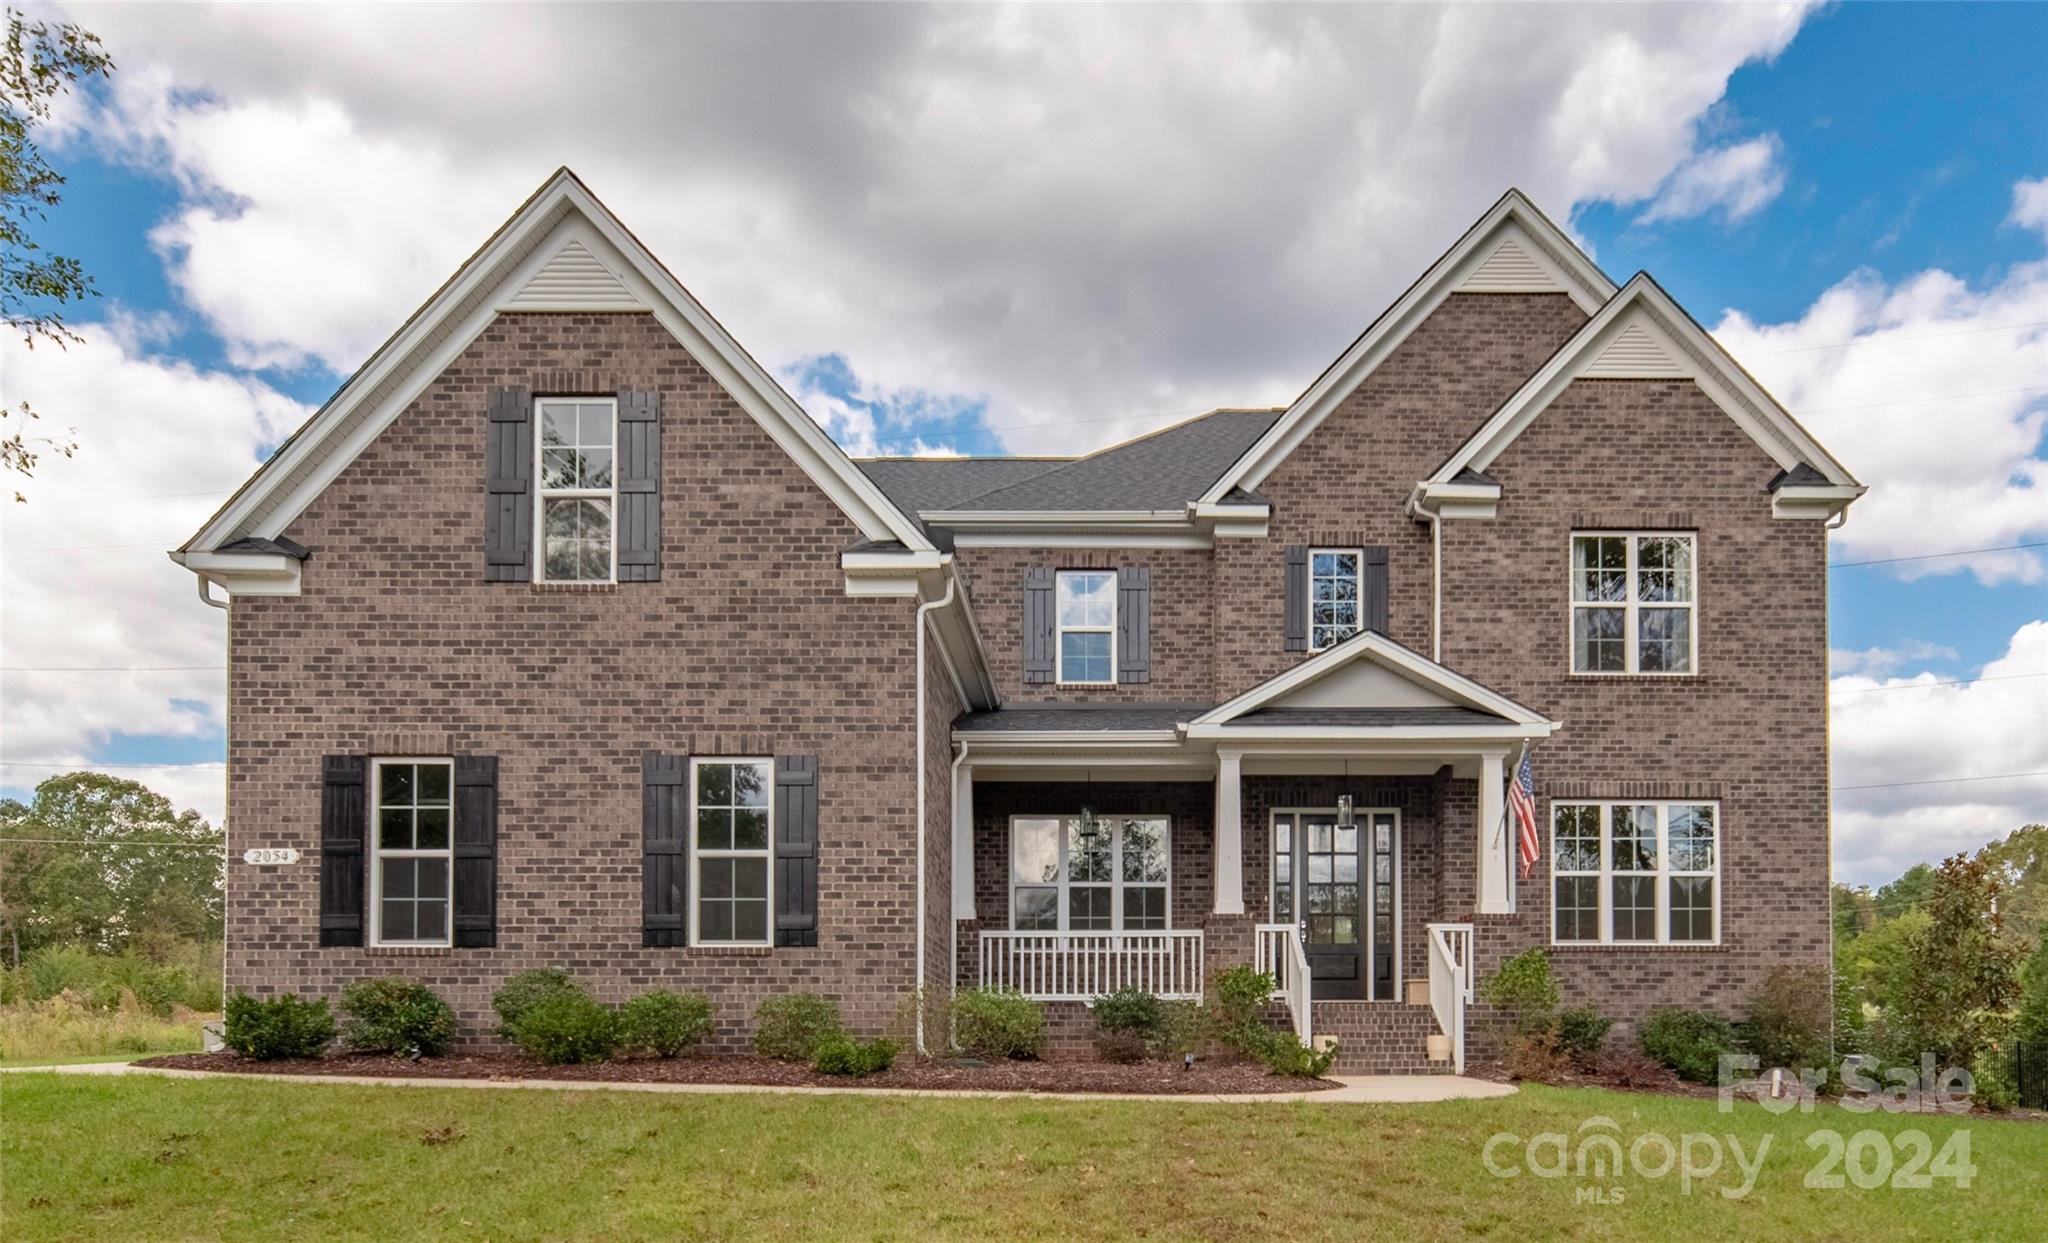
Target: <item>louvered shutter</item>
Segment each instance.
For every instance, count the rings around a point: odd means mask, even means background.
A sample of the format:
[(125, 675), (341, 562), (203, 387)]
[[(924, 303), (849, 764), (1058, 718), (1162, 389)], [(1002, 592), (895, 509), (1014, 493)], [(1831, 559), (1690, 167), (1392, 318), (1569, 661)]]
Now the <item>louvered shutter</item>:
[(491, 756), (456, 756), (454, 761), (453, 920), (453, 946), (460, 948), (483, 948), (496, 946), (496, 851), (498, 835), (498, 759)]
[(1120, 568), (1119, 575), (1117, 657), (1118, 679), (1120, 683), (1149, 683), (1149, 628), (1150, 606), (1149, 569), (1141, 566)]
[(653, 582), (661, 579), (661, 421), (662, 399), (661, 393), (621, 390), (618, 400), (618, 455), (616, 461), (617, 514), (616, 519), (618, 581), (624, 582)]
[(493, 388), (488, 397), (486, 476), (485, 542), (485, 581), (531, 581), (532, 573), (533, 505), (534, 501), (532, 397), (525, 388)]
[(319, 945), (362, 947), (365, 943), (365, 847), (367, 762), (364, 756), (332, 755), (323, 758), (322, 771)]
[(1284, 650), (1292, 652), (1309, 650), (1309, 550), (1305, 545), (1286, 546), (1283, 578)]
[(1055, 678), (1054, 643), (1054, 571), (1048, 566), (1031, 566), (1024, 571), (1022, 599), (1023, 682), (1027, 684), (1050, 684)]
[(688, 818), (688, 758), (647, 752), (643, 759), (643, 947), (679, 947), (687, 944), (688, 915), (687, 846)]
[(1385, 546), (1369, 546), (1362, 549), (1360, 591), (1360, 623), (1362, 628), (1387, 635), (1389, 624), (1389, 600), (1388, 551)]
[(775, 759), (775, 946), (806, 947), (818, 944), (818, 761), (816, 756), (780, 756)]

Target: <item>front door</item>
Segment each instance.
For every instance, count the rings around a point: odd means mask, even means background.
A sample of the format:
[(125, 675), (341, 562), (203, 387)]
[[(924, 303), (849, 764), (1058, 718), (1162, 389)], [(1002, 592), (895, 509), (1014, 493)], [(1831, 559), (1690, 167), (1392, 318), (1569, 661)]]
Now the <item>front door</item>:
[(1391, 810), (1358, 810), (1351, 826), (1340, 825), (1336, 810), (1279, 811), (1274, 814), (1272, 907), (1274, 922), (1296, 922), (1300, 927), (1315, 999), (1395, 999), (1398, 813)]

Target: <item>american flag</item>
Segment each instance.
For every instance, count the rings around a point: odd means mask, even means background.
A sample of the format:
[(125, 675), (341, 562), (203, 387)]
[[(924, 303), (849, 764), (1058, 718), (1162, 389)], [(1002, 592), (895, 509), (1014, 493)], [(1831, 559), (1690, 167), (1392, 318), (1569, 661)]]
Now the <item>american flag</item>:
[(1516, 775), (1508, 790), (1508, 802), (1519, 831), (1519, 874), (1524, 881), (1530, 877), (1541, 852), (1536, 823), (1536, 812), (1533, 794), (1533, 772), (1528, 753), (1524, 748)]

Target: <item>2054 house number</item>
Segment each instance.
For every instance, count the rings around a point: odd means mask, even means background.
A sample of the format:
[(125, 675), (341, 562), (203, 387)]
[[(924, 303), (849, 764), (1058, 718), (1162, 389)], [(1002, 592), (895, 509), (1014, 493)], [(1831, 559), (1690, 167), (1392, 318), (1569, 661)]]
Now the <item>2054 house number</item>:
[(1968, 1188), (1977, 1170), (1971, 1159), (1970, 1130), (1964, 1129), (1952, 1133), (1937, 1153), (1928, 1133), (1912, 1128), (1891, 1136), (1877, 1130), (1862, 1130), (1846, 1138), (1837, 1130), (1821, 1130), (1808, 1135), (1806, 1144), (1820, 1154), (1816, 1165), (1805, 1175), (1804, 1186), (1816, 1189), (1840, 1189), (1848, 1182), (1865, 1191), (1888, 1185), (1895, 1189), (1926, 1189), (1937, 1179), (1952, 1180), (1959, 1188)]
[(300, 851), (292, 848), (254, 848), (245, 851), (243, 858), (246, 864), (261, 866), (289, 865), (297, 862), (300, 858)]

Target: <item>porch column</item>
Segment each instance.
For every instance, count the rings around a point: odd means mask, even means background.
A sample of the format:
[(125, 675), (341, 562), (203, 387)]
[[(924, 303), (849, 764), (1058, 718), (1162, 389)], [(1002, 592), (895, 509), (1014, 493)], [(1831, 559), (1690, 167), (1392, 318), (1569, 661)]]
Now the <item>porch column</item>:
[(972, 765), (963, 761), (956, 770), (955, 784), (952, 793), (952, 910), (954, 920), (971, 920), (976, 919), (974, 875), (974, 810)]
[(1241, 756), (1239, 752), (1219, 750), (1213, 831), (1215, 892), (1212, 912), (1221, 915), (1240, 915), (1244, 913), (1242, 870)]
[(1513, 897), (1508, 881), (1512, 844), (1505, 822), (1504, 791), (1505, 752), (1489, 752), (1482, 755), (1478, 794), (1477, 887), (1478, 911), (1482, 914), (1508, 914), (1513, 912)]

